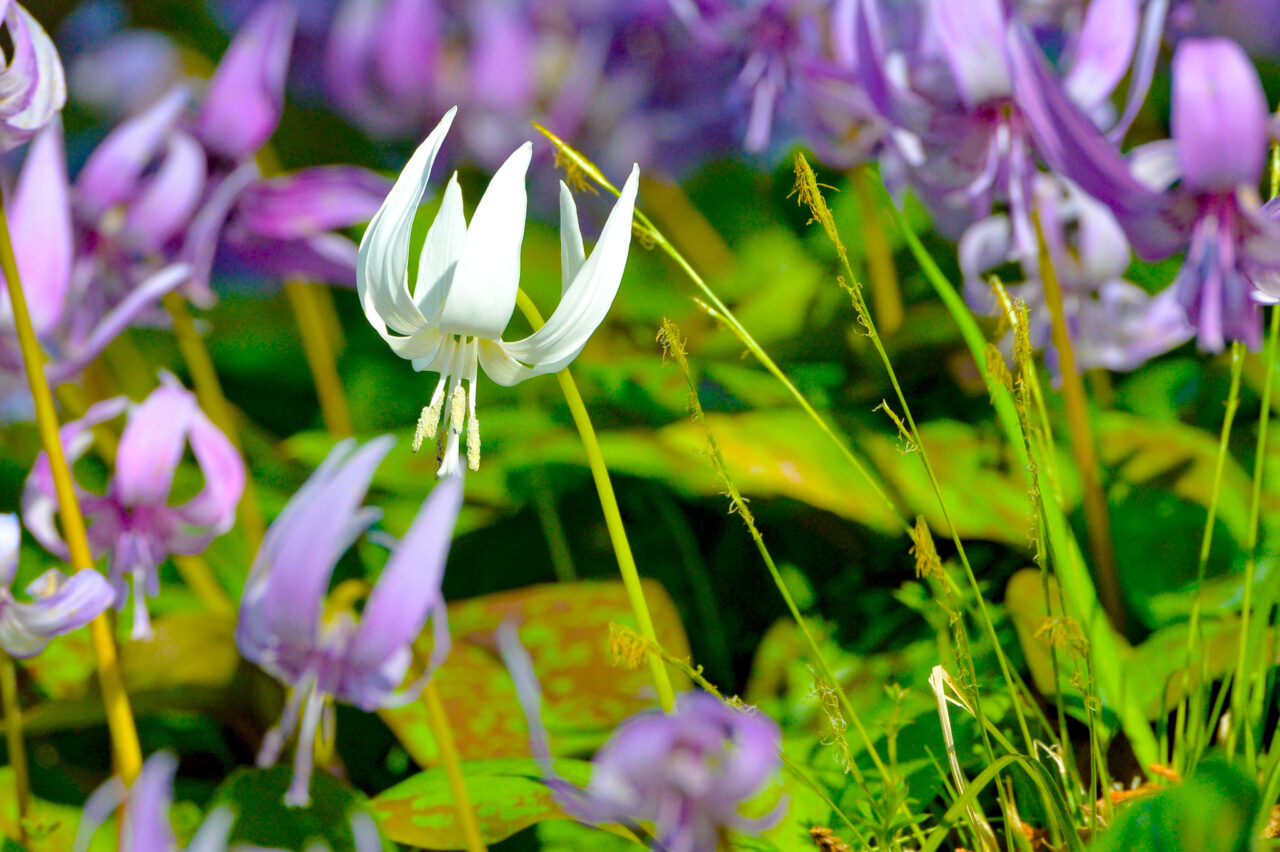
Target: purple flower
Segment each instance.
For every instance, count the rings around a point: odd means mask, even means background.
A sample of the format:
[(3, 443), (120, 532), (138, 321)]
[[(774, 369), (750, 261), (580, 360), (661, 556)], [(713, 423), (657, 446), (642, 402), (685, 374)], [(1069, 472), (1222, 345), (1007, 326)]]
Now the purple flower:
[[(38, 134), (30, 145), (8, 212), (15, 253), (36, 335), (47, 355), (46, 374), (51, 385), (70, 380), (108, 344), (162, 296), (185, 280), (187, 268), (179, 263), (135, 274), (115, 286), (104, 286), (99, 256), (80, 251), (74, 230), (60, 123), (56, 120)], [(31, 406), (7, 290), (0, 291), (0, 419), (30, 418)]]
[[(462, 479), (451, 476), (436, 487), (386, 564), (357, 621), (346, 605), (326, 606), (325, 594), (338, 558), (381, 516), (378, 509), (361, 505), (374, 471), (395, 441), (387, 435), (357, 447), (353, 440), (341, 441), (286, 506), (267, 532), (246, 585), (235, 636), (241, 654), (286, 684), (291, 692), (280, 724), (267, 733), (258, 757), (260, 767), (274, 764), (286, 740), (298, 729), (293, 782), (284, 800), (292, 806), (308, 804), (313, 740), (329, 699), (338, 699), (368, 711), (411, 701), (449, 651), (449, 634), (440, 586), (455, 519), (462, 503)], [(434, 640), (431, 665), (419, 681), (400, 689), (412, 661), (411, 644), (431, 618)]]
[[(110, 552), (110, 576), (116, 588), (118, 608), (129, 598), (125, 577), (132, 579), (134, 600), (133, 638), (142, 640), (151, 634), (144, 596), (158, 593), (158, 567), (171, 554), (198, 554), (216, 537), (230, 529), (245, 482), (245, 465), (227, 437), (201, 412), (194, 397), (169, 374), (161, 373), (161, 386), (140, 404), (132, 405), (122, 396), (93, 405), (83, 418), (64, 425), (59, 434), (70, 463), (82, 456), (93, 443), (91, 428), (129, 411), (115, 458), (115, 473), (103, 496), (78, 489), (81, 506), (89, 523), (88, 537), (95, 556)], [(49, 551), (66, 558), (69, 553), (55, 523), (57, 501), (48, 460), (42, 453), (28, 478), (23, 498), (25, 525)], [(188, 443), (204, 478), (203, 489), (177, 507), (168, 503), (175, 473)]]
[(195, 127), (196, 136), (214, 154), (233, 161), (239, 161), (252, 156), (270, 137), (278, 124), (283, 108), (283, 93), (297, 12), (292, 0), (272, 0), (262, 4), (240, 29), (224, 55), (205, 93)]
[[(119, 777), (114, 777), (92, 794), (85, 805), (83, 817), (76, 833), (74, 848), (78, 852), (88, 849), (94, 835), (113, 813), (123, 804), (119, 842), (120, 852), (178, 852), (179, 848), (170, 823), (169, 812), (173, 799), (173, 782), (178, 760), (171, 752), (153, 753), (144, 763), (138, 776), (127, 790)], [(234, 816), (228, 807), (219, 807), (209, 814), (186, 848), (187, 852), (223, 852), (226, 848)]]
[(25, 591), (34, 599), (29, 603), (17, 602), (10, 589), (16, 573), (21, 532), (17, 515), (0, 514), (0, 649), (14, 658), (28, 658), (39, 654), (53, 637), (78, 629), (91, 621), (114, 603), (116, 594), (102, 576), (92, 571), (80, 571), (69, 578), (56, 569), (50, 569), (29, 585)]
[(18, 3), (11, 0), (0, 7), (1, 21), (11, 42), (0, 61), (8, 60), (0, 71), (0, 151), (8, 150), (28, 140), (49, 123), (63, 106), (66, 99), (64, 70), (55, 47), (39, 23)]
[(591, 824), (616, 823), (637, 828), (639, 822), (653, 823), (655, 847), (666, 852), (714, 852), (719, 846), (723, 829), (758, 832), (774, 826), (785, 812), (785, 801), (767, 816), (751, 820), (738, 813), (741, 804), (757, 795), (780, 765), (781, 733), (776, 723), (761, 711), (732, 708), (705, 692), (687, 692), (678, 696), (673, 713), (643, 712), (625, 720), (595, 755), (591, 780), (583, 790), (556, 775), (540, 711), (541, 691), (527, 651), (520, 642), (515, 625), (507, 621), (497, 629), (497, 646), (512, 676), (531, 731), (531, 748), (565, 812)]
[(1048, 80), (1042, 57), (1016, 34), (1010, 41), (1011, 53), (1025, 70), (1025, 80), (1038, 80), (1039, 104), (1030, 115), (1033, 133), (1056, 141), (1044, 148), (1050, 163), (1116, 211), (1138, 256), (1153, 260), (1186, 249), (1186, 258), (1172, 286), (1204, 349), (1220, 352), (1228, 338), (1260, 347), (1263, 327), (1259, 302), (1274, 298), (1254, 285), (1270, 287), (1280, 266), (1280, 225), (1265, 216), (1255, 188), (1263, 167), (1269, 130), (1266, 100), (1256, 72), (1242, 48), (1227, 39), (1186, 39), (1179, 44), (1173, 57), (1172, 139), (1141, 146), (1127, 163)]

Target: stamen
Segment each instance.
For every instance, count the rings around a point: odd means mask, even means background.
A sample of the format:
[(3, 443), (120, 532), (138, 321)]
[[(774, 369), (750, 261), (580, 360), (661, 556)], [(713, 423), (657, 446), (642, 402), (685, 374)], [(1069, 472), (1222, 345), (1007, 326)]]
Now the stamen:
[(441, 460), (441, 465), (437, 473), (438, 478), (446, 477), (457, 471), (460, 438), (466, 416), (466, 395), (460, 383), (456, 381), (451, 390), (450, 399), (449, 424), (447, 432), (447, 438)]
[(445, 385), (448, 379), (448, 373), (441, 375), (428, 406), (423, 408), (415, 430), (412, 442), (412, 452), (418, 452), (424, 440), (435, 438), (437, 433), (442, 411)]
[(478, 357), (479, 339), (475, 338), (470, 348), (467, 379), (468, 383), (468, 397), (467, 452), (468, 468), (473, 471), (477, 471), (479, 467), (481, 443), (480, 438), (478, 420), (476, 416), (476, 384), (478, 365)]
[(471, 471), (477, 471), (479, 467), (480, 457), (480, 440), (478, 420), (473, 414), (469, 419), (467, 425), (467, 436), (466, 440), (468, 467)]

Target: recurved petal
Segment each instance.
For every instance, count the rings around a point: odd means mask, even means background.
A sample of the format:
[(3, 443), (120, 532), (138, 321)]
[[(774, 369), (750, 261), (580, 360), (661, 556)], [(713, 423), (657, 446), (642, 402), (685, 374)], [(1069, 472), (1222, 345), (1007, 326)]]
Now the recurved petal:
[(297, 239), (369, 221), (379, 209), (392, 184), (376, 173), (355, 166), (323, 166), (304, 169), (286, 176), (257, 181), (244, 191), (236, 202), (235, 217), (238, 224), (258, 235), (279, 239)]
[(930, 4), (932, 24), (953, 74), (955, 84), (962, 100), (971, 109), (991, 99), (1007, 95), (1010, 91), (1009, 75), (1001, 45), (1008, 25), (1000, 0), (972, 0), (965, 3), (939, 2)]
[(1064, 80), (1066, 89), (1076, 103), (1089, 110), (1108, 98), (1128, 69), (1137, 43), (1139, 12), (1136, 0), (1094, 0), (1088, 5), (1082, 26), (1076, 41), (1074, 60)]
[(53, 121), (37, 135), (28, 152), (14, 197), (11, 218), (14, 248), (33, 325), (38, 335), (43, 336), (56, 326), (67, 311), (66, 301), (71, 279), (73, 241), (68, 182), (60, 121)]
[(194, 396), (170, 377), (144, 400), (131, 410), (121, 435), (115, 462), (114, 490), (119, 500), (126, 506), (165, 506), (170, 491), (174, 475), (183, 455), (191, 423), (198, 410)]
[(420, 254), (418, 273), (413, 292), (413, 299), (424, 317), (429, 321), (436, 316), (448, 295), (458, 261), (467, 237), (467, 226), (464, 215), (462, 195), (455, 172), (446, 187), (437, 215), (429, 229)]
[(350, 646), (347, 663), (355, 670), (376, 669), (392, 656), (404, 650), (422, 630), (429, 613), (441, 600), (441, 583), (457, 517), (463, 498), (462, 477), (456, 474), (440, 482), (428, 497), (409, 530), (387, 563), (363, 610), (357, 632)]
[(66, 91), (64, 70), (55, 46), (37, 20), (17, 2), (12, 2), (5, 19), (13, 47), (12, 59), (0, 75), (0, 151), (7, 150), (27, 140), (52, 120), (65, 103)]
[[(41, 639), (41, 647), (52, 637), (70, 632), (87, 624), (115, 603), (116, 595), (110, 583), (100, 574), (93, 570), (80, 571), (69, 577), (54, 569), (50, 569), (30, 584), (26, 591), (35, 598), (32, 603), (11, 603), (4, 613), (0, 613), (0, 619), (14, 619), (10, 627)], [(20, 654), (6, 647), (13, 656), (28, 656), (31, 654)]]
[(226, 532), (234, 522), (236, 508), (245, 488), (246, 472), (243, 460), (228, 437), (200, 410), (196, 409), (191, 419), (188, 437), (197, 463), (205, 480), (202, 490), (175, 511), (186, 523), (206, 529), (215, 534)]
[(551, 372), (563, 368), (579, 351), (607, 314), (619, 287), (628, 255), (632, 229), (632, 219), (639, 178), (638, 166), (634, 166), (590, 256), (583, 265), (555, 311), (543, 327), (521, 341), (500, 344), (506, 353), (523, 363), (531, 365), (535, 372)]
[(191, 219), (203, 193), (206, 176), (206, 160), (203, 149), (195, 139), (185, 133), (175, 132), (168, 140), (165, 153), (156, 172), (145, 184), (136, 198), (126, 207), (125, 230), (134, 247), (146, 253), (159, 252), (164, 245), (181, 232)]
[(95, 221), (112, 207), (131, 198), (144, 171), (165, 145), (189, 99), (189, 93), (185, 86), (177, 86), (141, 113), (128, 119), (116, 127), (94, 148), (77, 177), (76, 190), (78, 209)]
[(169, 852), (177, 849), (177, 843), (169, 821), (169, 810), (172, 803), (173, 780), (177, 767), (177, 759), (171, 752), (156, 752), (147, 759), (128, 793), (121, 832), (121, 847), (130, 852)]
[(428, 180), (431, 168), (457, 111), (455, 107), (448, 111), (437, 126), (413, 154), (372, 219), (362, 238), (358, 253), (356, 276), (358, 293), (366, 317), (377, 333), (390, 343), (395, 335), (412, 335), (428, 324), (410, 295), (407, 282), (409, 246), (414, 217)]
[(1171, 130), (1186, 185), (1204, 191), (1227, 191), (1241, 184), (1254, 184), (1263, 170), (1268, 135), (1268, 112), (1266, 98), (1253, 63), (1239, 45), (1225, 38), (1184, 39), (1179, 43), (1172, 62)]
[(16, 514), (0, 514), (0, 585), (6, 588), (12, 583), (17, 567), (21, 535), (19, 522)]
[(570, 288), (585, 261), (585, 250), (580, 230), (576, 205), (571, 192), (565, 182), (561, 181), (559, 198), (562, 276), (562, 296)]
[(271, 0), (259, 7), (238, 32), (224, 55), (208, 85), (196, 123), (196, 132), (201, 141), (218, 154), (236, 160), (252, 155), (269, 139), (278, 124), (283, 106), (284, 86), (297, 14), (293, 0)]
[(531, 157), (532, 145), (528, 141), (517, 149), (496, 172), (475, 210), (437, 325), (443, 333), (474, 335), (483, 339), (499, 340), (514, 310), (519, 281), (520, 251), (524, 232), (527, 202), (525, 177)]

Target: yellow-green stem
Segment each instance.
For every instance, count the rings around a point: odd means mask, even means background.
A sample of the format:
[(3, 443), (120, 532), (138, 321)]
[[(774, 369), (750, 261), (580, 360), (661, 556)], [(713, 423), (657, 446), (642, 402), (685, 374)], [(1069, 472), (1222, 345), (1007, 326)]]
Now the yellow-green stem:
[(29, 812), (30, 792), (28, 768), (22, 723), (22, 711), (19, 703), (16, 667), (12, 657), (0, 650), (0, 699), (3, 705), (6, 744), (12, 773), (18, 813), (18, 826), (19, 842), (26, 844), (26, 820)]
[[(236, 422), (203, 339), (196, 329), (190, 312), (181, 296), (174, 291), (164, 297), (163, 304), (173, 318), (175, 338), (190, 373), (197, 397), (204, 411), (243, 455), (243, 448)], [(247, 476), (243, 494), (237, 509), (237, 517), (245, 535), (250, 552), (255, 553), (260, 545), (265, 531), (265, 526), (252, 478)]]
[(1087, 398), (1081, 376), (1077, 369), (1066, 320), (1062, 293), (1038, 217), (1034, 221), (1038, 243), (1040, 275), (1052, 325), (1052, 340), (1057, 353), (1064, 402), (1068, 419), (1071, 446), (1082, 481), (1083, 491), (1083, 506), (1100, 598), (1113, 625), (1123, 636), (1125, 632), (1126, 618), (1111, 537), (1109, 515), (1100, 475), (1100, 465), (1088, 413)]
[(436, 684), (432, 681), (427, 684), (423, 692), (431, 733), (439, 749), (452, 794), (468, 852), (484, 852), (486, 848), (476, 815), (467, 792), (460, 759), (453, 736), (447, 713)]
[(878, 327), (884, 334), (892, 334), (901, 326), (904, 316), (904, 308), (892, 252), (883, 225), (877, 204), (872, 196), (870, 180), (868, 173), (870, 166), (863, 164), (852, 171), (851, 179), (857, 199), (862, 225), (862, 239)]
[(297, 322), (304, 351), (316, 390), (326, 431), (334, 438), (350, 437), (354, 431), (349, 408), (337, 366), (336, 352), (325, 320), (319, 295), (320, 285), (290, 279), (284, 286)]
[[(95, 570), (83, 518), (77, 500), (71, 475), (58, 434), (59, 422), (52, 395), (44, 374), (44, 356), (35, 335), (19, 275), (2, 198), (0, 198), (0, 265), (10, 298), (14, 324), (34, 405), (38, 432), (49, 462), (58, 502), (62, 532), (68, 546), (71, 566), (76, 571)], [(141, 768), (141, 752), (135, 724), (120, 672), (116, 648), (107, 614), (103, 613), (90, 624), (90, 632), (117, 770), (126, 783), (131, 783)]]
[[(585, 449), (589, 466), (598, 492), (608, 531), (617, 559), (624, 586), (641, 635), (655, 645), (659, 645), (644, 595), (639, 574), (627, 537), (607, 467), (583, 399), (567, 367), (556, 376)], [(658, 655), (650, 652), (648, 658), (658, 700), (665, 713), (674, 709), (674, 692), (666, 669)], [(524, 291), (518, 291), (517, 303), (535, 331), (543, 325), (543, 317)]]

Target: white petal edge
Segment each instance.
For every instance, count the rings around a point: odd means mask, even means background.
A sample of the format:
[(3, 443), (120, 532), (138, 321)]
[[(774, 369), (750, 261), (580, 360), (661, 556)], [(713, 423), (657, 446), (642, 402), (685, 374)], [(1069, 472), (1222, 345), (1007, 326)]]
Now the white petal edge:
[(561, 180), (559, 197), (562, 277), (562, 295), (567, 292), (585, 261), (585, 251), (579, 225), (576, 204), (566, 183)]
[(413, 292), (413, 299), (422, 315), (429, 321), (437, 315), (448, 294), (456, 267), (467, 237), (467, 224), (464, 216), (462, 195), (455, 172), (446, 187), (439, 210), (428, 232), (421, 250), (416, 283)]

